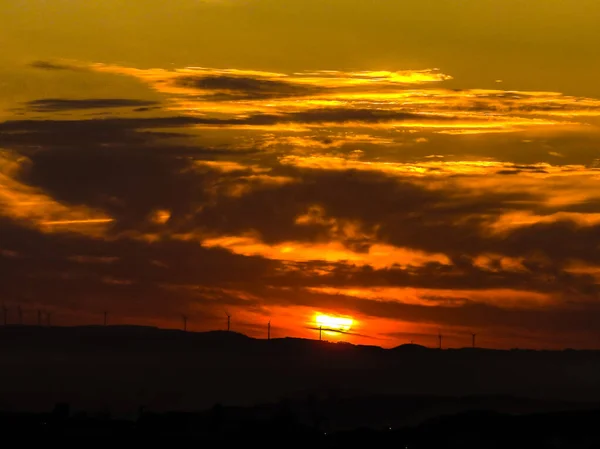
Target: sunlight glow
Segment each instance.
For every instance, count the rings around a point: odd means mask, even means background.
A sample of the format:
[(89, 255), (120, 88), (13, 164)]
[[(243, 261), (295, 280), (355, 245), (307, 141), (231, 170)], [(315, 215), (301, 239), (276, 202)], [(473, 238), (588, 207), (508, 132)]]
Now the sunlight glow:
[(341, 332), (347, 332), (351, 329), (354, 322), (352, 318), (329, 316), (331, 315), (316, 314), (315, 321), (318, 327), (322, 327), (331, 330)]

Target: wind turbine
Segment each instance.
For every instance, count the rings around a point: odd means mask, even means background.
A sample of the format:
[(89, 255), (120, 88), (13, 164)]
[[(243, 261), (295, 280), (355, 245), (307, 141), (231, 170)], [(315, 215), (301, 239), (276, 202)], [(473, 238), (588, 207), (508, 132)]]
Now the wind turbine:
[(268, 340), (272, 339), (271, 338), (271, 320), (269, 320), (268, 325)]
[(320, 323), (318, 322), (311, 326), (307, 326), (306, 328), (314, 331), (318, 331), (319, 335), (319, 341), (323, 341), (323, 332), (328, 333), (326, 332), (333, 333), (343, 335), (354, 335), (361, 336), (365, 337), (365, 335), (360, 334), (351, 332), (347, 329), (343, 329), (332, 327), (327, 326), (327, 323)]
[(472, 348), (475, 348), (476, 346), (476, 336), (477, 334), (475, 333), (470, 334), (472, 335)]
[(186, 332), (187, 332), (187, 321), (188, 319), (187, 315), (183, 314), (182, 316), (183, 324), (183, 331)]
[(107, 326), (108, 318), (108, 313), (109, 312), (105, 311), (103, 313), (103, 325), (106, 326)]
[(227, 332), (231, 331), (230, 330), (231, 319), (231, 315), (227, 312), (225, 312), (227, 317)]
[(440, 351), (442, 348), (442, 337), (443, 339), (441, 332), (441, 330), (438, 334), (439, 346)]

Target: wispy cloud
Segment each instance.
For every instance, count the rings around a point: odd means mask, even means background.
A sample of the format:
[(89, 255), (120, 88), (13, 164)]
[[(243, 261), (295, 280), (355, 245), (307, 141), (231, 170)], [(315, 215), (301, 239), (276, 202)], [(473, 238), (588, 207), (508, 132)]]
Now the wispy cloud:
[(42, 60), (37, 60), (30, 63), (30, 67), (37, 69), (53, 71), (76, 71), (87, 70), (85, 65), (80, 63), (70, 61), (66, 62), (59, 61), (61, 62)]
[[(328, 111), (330, 121), (319, 120), (319, 123), (348, 122), (351, 116), (358, 126), (375, 122), (388, 122), (390, 127), (394, 126), (394, 117), (412, 117), (419, 120), (404, 126), (419, 127), (421, 121), (453, 119), (459, 122), (451, 127), (474, 133), (478, 130), (485, 132), (492, 128), (516, 131), (538, 126), (581, 124), (576, 118), (599, 116), (600, 112), (600, 101), (589, 98), (580, 98), (553, 92), (534, 92), (473, 89), (456, 90), (439, 88), (439, 84), (452, 78), (437, 69), (393, 72), (381, 71), (348, 72), (336, 71), (319, 71), (288, 74), (252, 71), (190, 67), (172, 70), (154, 69), (145, 70), (104, 64), (90, 65), (92, 70), (136, 77), (160, 92), (171, 97), (171, 108), (205, 116), (237, 118), (255, 115), (282, 116), (281, 120), (269, 120), (262, 122), (248, 120), (248, 124), (268, 126), (291, 120), (310, 125), (322, 111)], [(226, 121), (221, 124), (233, 126), (240, 123)]]
[(38, 112), (55, 112), (75, 110), (97, 109), (116, 108), (137, 108), (142, 107), (155, 106), (157, 102), (145, 100), (125, 99), (102, 98), (90, 99), (71, 99), (47, 98), (29, 101), (26, 105), (28, 109)]
[(304, 262), (310, 261), (343, 262), (358, 266), (368, 266), (376, 268), (417, 266), (431, 262), (436, 262), (442, 264), (451, 264), (450, 260), (443, 254), (428, 254), (424, 252), (395, 247), (390, 245), (376, 244), (370, 245), (366, 251), (361, 252), (355, 251), (340, 242), (332, 241), (320, 243), (310, 243), (289, 241), (271, 245), (264, 244), (255, 238), (248, 237), (222, 236), (214, 238), (207, 238), (202, 241), (203, 246), (210, 247), (219, 247), (226, 248), (237, 254), (248, 255), (256, 255), (275, 260), (283, 261)]

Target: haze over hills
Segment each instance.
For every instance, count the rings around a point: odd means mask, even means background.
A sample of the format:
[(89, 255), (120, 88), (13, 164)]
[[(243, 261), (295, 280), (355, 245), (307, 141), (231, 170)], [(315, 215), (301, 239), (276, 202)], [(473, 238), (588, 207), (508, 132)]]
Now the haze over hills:
[[(310, 397), (351, 401), (342, 408), (354, 411), (347, 416), (354, 421), (367, 420), (374, 409), (395, 410), (399, 408), (374, 405), (391, 397), (437, 397), (426, 407), (408, 406), (413, 412), (418, 408), (422, 416), (432, 416), (444, 410), (466, 410), (476, 407), (505, 411), (562, 409), (592, 406), (600, 400), (600, 351), (550, 351), (466, 349), (437, 350), (415, 345), (405, 345), (390, 349), (289, 338), (268, 340), (254, 339), (238, 333), (222, 331), (198, 333), (133, 326), (45, 327), (26, 326), (0, 327), (0, 411), (44, 411), (61, 401), (69, 402), (73, 409), (104, 411), (123, 416), (134, 416), (141, 405), (155, 411), (208, 409), (218, 403), (228, 406), (249, 406), (288, 399), (301, 402)], [(417, 414), (405, 412), (402, 419)], [(378, 420), (388, 420), (390, 416), (381, 416)]]

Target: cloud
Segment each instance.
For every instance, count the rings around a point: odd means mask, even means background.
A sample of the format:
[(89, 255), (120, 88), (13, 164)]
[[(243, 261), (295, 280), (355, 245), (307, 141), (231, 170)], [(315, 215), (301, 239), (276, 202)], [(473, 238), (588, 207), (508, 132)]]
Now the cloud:
[(42, 190), (25, 184), (19, 181), (19, 174), (25, 170), (28, 161), (24, 158), (10, 152), (0, 151), (0, 213), (26, 225), (35, 226), (43, 232), (56, 232), (57, 227), (66, 226), (76, 227), (83, 233), (94, 235), (102, 234), (107, 224), (111, 223), (113, 219), (101, 211), (85, 206), (71, 206), (61, 203)]
[[(300, 317), (309, 317), (309, 310), (335, 310), (339, 313), (347, 312), (358, 319), (375, 327), (361, 328), (360, 333), (375, 336), (376, 320), (403, 320), (418, 325), (423, 332), (432, 324), (449, 329), (482, 328), (501, 336), (508, 329), (536, 328), (540, 332), (564, 331), (593, 332), (592, 317), (597, 315), (592, 306), (582, 310), (552, 301), (541, 307), (536, 299), (556, 294), (551, 290), (543, 294), (497, 290), (502, 272), (488, 276), (463, 273), (450, 266), (436, 273), (430, 266), (408, 271), (400, 269), (373, 271), (366, 266), (360, 269), (334, 264), (329, 270), (331, 277), (318, 280), (319, 284), (306, 290), (307, 281), (316, 281), (308, 267), (290, 271), (281, 262), (254, 256), (235, 255), (218, 248), (205, 248), (197, 243), (163, 238), (152, 242), (124, 237), (108, 240), (63, 233), (46, 235), (1, 221), (3, 234), (10, 236), (9, 251), (15, 254), (17, 247), (20, 258), (0, 258), (0, 265), (10, 281), (3, 284), (4, 297), (14, 298), (23, 291), (23, 284), (27, 285), (27, 299), (20, 303), (26, 309), (51, 306), (57, 320), (76, 313), (80, 319), (90, 319), (108, 309), (115, 320), (134, 319), (139, 323), (176, 324), (183, 310), (202, 328), (217, 327), (223, 306), (252, 323), (269, 313), (273, 315), (280, 326), (296, 335), (304, 335), (297, 327)], [(411, 287), (407, 289), (371, 288), (383, 284), (379, 275), (388, 276), (387, 284), (396, 275)], [(482, 278), (488, 279), (489, 287), (475, 292), (455, 282), (460, 280), (467, 285)], [(430, 280), (438, 281), (445, 271), (449, 275), (446, 289), (431, 289)], [(407, 293), (420, 301), (403, 301)], [(423, 287), (415, 291), (415, 275)], [(506, 279), (504, 284), (516, 286), (515, 280)], [(347, 285), (363, 286), (351, 292)], [(53, 289), (58, 282), (65, 288)], [(354, 271), (358, 276), (348, 277)]]
[(375, 268), (416, 266), (433, 261), (443, 264), (450, 264), (449, 258), (442, 254), (427, 254), (419, 251), (378, 244), (369, 245), (367, 251), (357, 252), (337, 241), (331, 241), (313, 244), (293, 241), (280, 243), (270, 246), (250, 237), (221, 236), (213, 238), (207, 238), (202, 241), (204, 247), (220, 247), (228, 249), (237, 254), (250, 255), (257, 255), (274, 260), (299, 262), (319, 260), (326, 262), (340, 262), (349, 263), (355, 266), (367, 266)]
[(27, 107), (32, 110), (38, 112), (55, 112), (75, 110), (97, 109), (116, 108), (129, 108), (153, 106), (158, 103), (153, 101), (130, 99), (114, 99), (108, 98), (86, 99), (69, 99), (47, 98), (43, 99), (33, 100), (26, 103)]
[(468, 304), (477, 303), (490, 304), (502, 309), (540, 309), (556, 304), (551, 296), (537, 292), (528, 292), (506, 289), (466, 290), (457, 289), (447, 290), (434, 290), (425, 288), (418, 290), (412, 287), (406, 288), (389, 287), (361, 288), (353, 288), (308, 287), (313, 291), (332, 295), (336, 294), (379, 301), (383, 300), (407, 304), (420, 305), (428, 307), (438, 306), (451, 307), (460, 307)]
[[(340, 109), (340, 117), (351, 110), (362, 111), (371, 110), (376, 114), (407, 114), (447, 116), (456, 118), (466, 126), (460, 127), (464, 133), (521, 131), (534, 127), (554, 125), (571, 126), (583, 125), (577, 118), (600, 116), (600, 100), (570, 96), (554, 92), (518, 91), (506, 91), (494, 89), (442, 89), (439, 84), (452, 78), (436, 69), (391, 72), (387, 71), (348, 72), (327, 70), (286, 74), (246, 70), (188, 67), (171, 70), (157, 69), (140, 69), (104, 64), (92, 64), (88, 67), (94, 71), (135, 77), (173, 100), (172, 108), (205, 115), (214, 111), (232, 117), (255, 115), (259, 111), (268, 116), (308, 113), (314, 115), (320, 110)], [(478, 121), (487, 121), (489, 126), (478, 126)], [(366, 117), (366, 123), (373, 123), (372, 117)], [(266, 125), (257, 121), (254, 125)]]
[(13, 120), (0, 123), (0, 132), (46, 132), (65, 131), (69, 129), (88, 131), (93, 131), (97, 129), (101, 131), (110, 130), (116, 131), (146, 129), (151, 128), (163, 128), (180, 127), (193, 125), (198, 123), (197, 119), (192, 117), (180, 116), (169, 116), (167, 117), (133, 118), (114, 118), (71, 120)]
[[(109, 304), (114, 316), (136, 314), (140, 317), (155, 316), (157, 311), (162, 310), (174, 314), (179, 310), (197, 307), (211, 309), (222, 307), (222, 303), (211, 306), (211, 300), (203, 297), (202, 291), (175, 295), (166, 286), (174, 284), (191, 284), (218, 287), (230, 282), (247, 282), (253, 277), (261, 277), (274, 263), (257, 258), (233, 256), (221, 249), (207, 249), (181, 241), (162, 240), (153, 242), (125, 238), (111, 239), (95, 238), (81, 234), (65, 232), (49, 235), (2, 220), (0, 224), (4, 235), (10, 236), (10, 248), (19, 247), (23, 258), (17, 259), (0, 257), (0, 264), (3, 270), (12, 280), (2, 286), (4, 298), (16, 298), (26, 294), (27, 303), (21, 305), (26, 308), (38, 305), (50, 306), (63, 314), (70, 309), (83, 311), (104, 310)], [(51, 286), (60, 283), (70, 288), (57, 290)], [(233, 305), (241, 303), (239, 298), (231, 297), (230, 301)], [(145, 301), (136, 304), (136, 298), (141, 296)], [(106, 282), (112, 279), (124, 282)], [(100, 261), (91, 268), (90, 263)]]
[(43, 60), (40, 60), (30, 63), (31, 67), (38, 69), (53, 71), (61, 71), (65, 70), (72, 71), (83, 71), (87, 70), (85, 66), (74, 64), (76, 63), (66, 63), (47, 61)]
[(396, 84), (405, 85), (440, 82), (452, 79), (452, 76), (442, 73), (438, 68), (432, 69), (395, 71), (369, 71), (347, 72), (331, 70), (325, 70), (310, 72), (300, 72), (293, 74), (305, 82), (319, 83), (327, 85), (331, 87), (337, 87), (349, 85), (380, 84)]
[(179, 116), (136, 118), (111, 118), (82, 120), (74, 122), (70, 120), (17, 120), (0, 123), (0, 132), (12, 132), (57, 130), (62, 127), (89, 130), (99, 129), (105, 127), (110, 127), (116, 130), (122, 130), (146, 128), (162, 128), (210, 125), (227, 126), (246, 125), (269, 126), (288, 123), (313, 124), (358, 122), (375, 123), (397, 121), (452, 121), (454, 117), (424, 115), (402, 112), (381, 112), (369, 110), (316, 109), (305, 112), (295, 112), (278, 115), (268, 114), (257, 114), (242, 118), (208, 118), (188, 116)]
[(176, 86), (210, 92), (206, 98), (214, 101), (219, 100), (239, 100), (264, 99), (299, 96), (304, 96), (317, 93), (319, 88), (306, 85), (293, 83), (276, 79), (265, 79), (237, 76), (216, 75), (202, 76), (187, 75), (176, 78), (174, 82)]
[[(14, 298), (29, 288), (24, 306), (50, 308), (70, 324), (94, 319), (96, 311), (110, 309), (113, 316), (143, 324), (177, 325), (184, 311), (202, 330), (219, 327), (224, 306), (233, 311), (250, 333), (266, 316), (274, 316), (282, 333), (311, 337), (307, 324), (317, 311), (352, 315), (358, 324), (353, 342), (368, 337), (385, 339), (399, 330), (423, 335), (443, 327), (448, 334), (483, 328), (514, 341), (535, 335), (550, 343), (558, 331), (587, 345), (582, 333), (597, 335), (600, 226), (597, 156), (598, 130), (587, 121), (598, 112), (597, 101), (555, 93), (443, 88), (447, 76), (438, 71), (374, 72), (309, 72), (283, 74), (231, 69), (189, 68), (170, 70), (87, 65), (98, 77), (131, 76), (156, 90), (165, 100), (157, 104), (111, 95), (101, 98), (41, 98), (30, 102), (28, 117), (0, 122), (0, 232), (5, 236), (0, 251), (0, 266), (7, 280), (0, 287), (3, 297)], [(74, 115), (60, 120), (59, 112), (89, 109), (102, 114), (102, 118)], [(35, 109), (46, 113), (38, 120)]]

